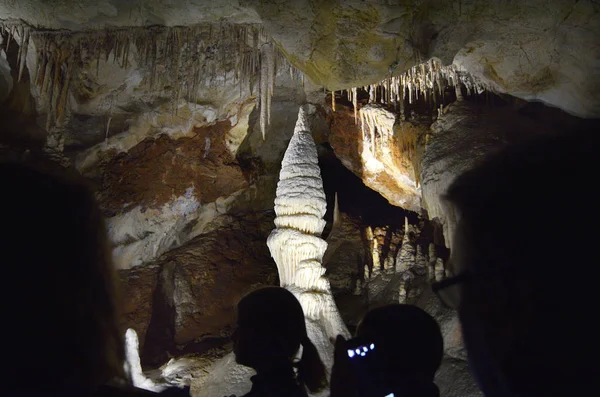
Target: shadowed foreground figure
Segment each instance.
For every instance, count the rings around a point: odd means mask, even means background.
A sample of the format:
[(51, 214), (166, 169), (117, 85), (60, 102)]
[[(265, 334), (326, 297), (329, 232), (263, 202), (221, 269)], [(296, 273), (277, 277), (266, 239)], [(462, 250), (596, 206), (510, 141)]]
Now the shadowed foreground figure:
[[(307, 396), (305, 387), (313, 393), (327, 386), (325, 368), (314, 345), (307, 336), (304, 314), (301, 305), (291, 292), (281, 287), (268, 287), (254, 291), (243, 298), (238, 304), (238, 315), (237, 328), (233, 336), (235, 357), (238, 363), (256, 369), (257, 375), (252, 377), (253, 388), (245, 397), (300, 397)], [(302, 345), (302, 358), (296, 363), (292, 362)], [(297, 377), (293, 368), (297, 368)]]
[(52, 164), (34, 167), (10, 163), (0, 163), (0, 182), (2, 189), (0, 196), (1, 223), (0, 228), (0, 263), (4, 282), (0, 292), (0, 300), (3, 322), (3, 337), (0, 391), (1, 396), (21, 397), (74, 396), (122, 396), (155, 394), (131, 387), (124, 372), (125, 357), (121, 330), (117, 325), (114, 275), (104, 222), (92, 193), (83, 185), (76, 174), (66, 177), (64, 169), (57, 167), (51, 172)]
[(598, 244), (596, 231), (600, 224), (596, 186), (600, 169), (600, 134), (596, 132), (569, 132), (563, 135), (544, 137), (526, 145), (510, 148), (488, 159), (477, 168), (460, 176), (449, 188), (447, 199), (456, 211), (458, 222), (451, 259), (455, 276), (434, 285), (434, 290), (450, 306), (458, 309), (471, 368), (485, 396), (585, 396), (597, 394), (600, 375), (600, 331), (597, 320), (600, 273), (596, 248)]
[(433, 382), (435, 374), (439, 367), (443, 356), (443, 340), (439, 326), (431, 316), (420, 308), (410, 305), (393, 304), (374, 309), (368, 312), (358, 326), (355, 339), (360, 341), (367, 346), (373, 346), (373, 351), (367, 354), (372, 355), (372, 360), (363, 365), (359, 362), (362, 358), (354, 356), (350, 358), (347, 353), (353, 340), (345, 341), (343, 337), (338, 336), (335, 348), (335, 359), (331, 383), (331, 397), (383, 397), (393, 392), (396, 397), (439, 397), (439, 390)]

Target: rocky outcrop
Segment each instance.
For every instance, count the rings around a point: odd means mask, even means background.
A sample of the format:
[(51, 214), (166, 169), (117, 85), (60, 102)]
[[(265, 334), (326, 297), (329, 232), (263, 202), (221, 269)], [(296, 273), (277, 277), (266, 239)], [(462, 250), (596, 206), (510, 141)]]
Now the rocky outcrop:
[(107, 216), (111, 239), (115, 245), (115, 260), (119, 268), (127, 268), (147, 263), (196, 236), (221, 226), (219, 216), (231, 211), (252, 211), (266, 209), (272, 206), (279, 161), (293, 130), (293, 116), (297, 108), (298, 91), (296, 83), (283, 77), (278, 80), (277, 88), (281, 90), (272, 102), (271, 128), (281, 129), (281, 133), (268, 135), (264, 141), (260, 134), (253, 100), (239, 104), (233, 103), (232, 115), (224, 120), (219, 120), (222, 114), (215, 104), (198, 105), (194, 114), (186, 107), (180, 109), (179, 117), (171, 115), (166, 108), (148, 119), (143, 115), (125, 132), (112, 136), (77, 155), (76, 164), (81, 172), (97, 183), (101, 204)]
[(225, 143), (226, 132), (232, 128), (227, 120), (205, 127), (195, 129), (191, 137), (173, 139), (166, 135), (146, 139), (125, 152), (120, 153), (101, 166), (101, 175), (99, 179), (99, 198), (102, 207), (108, 217), (109, 232), (115, 245), (115, 258), (119, 268), (127, 268), (148, 262), (173, 247), (178, 246), (201, 231), (195, 228), (205, 217), (213, 218), (217, 215), (210, 204), (218, 202), (225, 207), (253, 182), (247, 178), (243, 169), (237, 161), (229, 152)]
[(427, 132), (427, 126), (399, 120), (395, 113), (378, 105), (365, 105), (358, 110), (359, 120), (355, 119), (350, 108), (341, 103), (327, 115), (330, 129), (328, 140), (337, 156), (345, 166), (362, 179), (364, 184), (378, 192), (392, 204), (419, 213), (421, 194), (415, 164), (418, 163), (415, 151), (419, 137)]
[(240, 165), (228, 151), (225, 142), (226, 133), (232, 128), (228, 119), (206, 127), (194, 128), (189, 137), (173, 139), (166, 135), (146, 139), (126, 152), (120, 153), (106, 164), (103, 168), (100, 190), (100, 202), (105, 211), (111, 215), (127, 211), (133, 205), (139, 205), (143, 210), (159, 207), (171, 201), (172, 197), (184, 196), (188, 191), (195, 197), (199, 205), (212, 202), (222, 196), (226, 197), (241, 189), (248, 188), (248, 182)]
[(157, 367), (165, 363), (169, 357), (191, 353), (200, 354), (214, 347), (228, 343), (235, 321), (235, 306), (241, 297), (258, 286), (278, 283), (276, 268), (264, 242), (272, 226), (273, 214), (268, 212), (263, 214), (252, 215), (231, 219), (226, 226), (198, 237), (164, 255), (151, 265), (121, 271), (120, 275), (125, 285), (124, 308), (124, 326), (135, 329), (140, 336), (142, 362)]

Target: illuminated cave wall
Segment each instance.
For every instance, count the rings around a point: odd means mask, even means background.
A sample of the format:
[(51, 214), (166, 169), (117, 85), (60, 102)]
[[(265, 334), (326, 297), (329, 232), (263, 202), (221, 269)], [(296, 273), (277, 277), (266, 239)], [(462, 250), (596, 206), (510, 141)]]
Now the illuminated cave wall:
[[(324, 235), (329, 247), (324, 256), (325, 274), (345, 323), (351, 331), (367, 308), (384, 302), (410, 302), (426, 308), (441, 322), (447, 353), (439, 378), (442, 395), (478, 395), (468, 375), (456, 316), (440, 307), (428, 290), (429, 282), (447, 275), (443, 265), (452, 243), (453, 214), (438, 200), (453, 178), (491, 151), (533, 135), (579, 127), (598, 129), (598, 122), (578, 117), (599, 117), (597, 52), (590, 51), (598, 40), (598, 9), (592, 1), (508, 3), (491, 7), (488, 2), (471, 0), (422, 8), (424, 3), (351, 1), (344, 4), (294, 2), (286, 7), (272, 7), (261, 1), (194, 2), (185, 8), (152, 0), (134, 6), (134, 2), (73, 0), (50, 6), (45, 2), (26, 0), (19, 3), (0, 1), (2, 36), (0, 55), (0, 157), (15, 159), (32, 158), (44, 153), (65, 166), (74, 167), (97, 188), (98, 198), (107, 220), (119, 275), (124, 285), (123, 326), (134, 328), (139, 336), (141, 364), (146, 370), (164, 366), (155, 382), (189, 383), (195, 393), (203, 387), (204, 371), (229, 351), (236, 301), (254, 287), (279, 284), (277, 269), (265, 242), (274, 225), (273, 205), (282, 157), (294, 130), (299, 105), (313, 103), (317, 122), (313, 128), (327, 204)], [(334, 226), (333, 216), (336, 193), (340, 211)]]

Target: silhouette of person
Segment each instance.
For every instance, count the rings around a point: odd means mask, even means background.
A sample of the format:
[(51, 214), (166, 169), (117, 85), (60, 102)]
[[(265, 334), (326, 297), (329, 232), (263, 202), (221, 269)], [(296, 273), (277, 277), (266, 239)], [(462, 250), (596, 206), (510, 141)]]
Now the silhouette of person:
[[(258, 373), (251, 378), (253, 385), (246, 397), (275, 396), (298, 397), (307, 396), (305, 387), (313, 393), (327, 386), (326, 371), (315, 347), (308, 337), (302, 307), (292, 293), (281, 287), (266, 287), (252, 292), (243, 298), (238, 304), (237, 328), (233, 335), (235, 359), (239, 364), (253, 368)], [(293, 360), (302, 346), (302, 358), (295, 364)]]
[(597, 381), (600, 377), (600, 341), (595, 313), (598, 307), (598, 281), (600, 274), (594, 250), (597, 243), (596, 234), (590, 231), (600, 223), (593, 189), (600, 163), (597, 152), (600, 147), (599, 132), (570, 131), (565, 134), (546, 136), (525, 144), (508, 148), (490, 157), (474, 169), (458, 177), (449, 188), (446, 199), (455, 211), (458, 222), (453, 244), (451, 260), (454, 276), (434, 285), (434, 289), (447, 305), (458, 309), (471, 369), (485, 396), (566, 396), (589, 395), (590, 391), (597, 390)]
[(110, 252), (103, 218), (91, 192), (82, 182), (77, 173), (42, 161), (33, 166), (15, 163), (0, 163), (0, 181), (3, 187), (0, 202), (2, 225), (0, 229), (0, 254), (4, 283), (0, 291), (3, 321), (2, 396), (108, 396), (152, 393), (131, 387), (124, 373), (125, 360), (123, 334), (117, 324), (116, 289)]
[(61, 176), (57, 170), (50, 171), (13, 163), (0, 164), (2, 223), (0, 230), (0, 252), (5, 283), (1, 291), (2, 312), (5, 320), (3, 352), (8, 359), (3, 360), (3, 387), (15, 393), (24, 389), (41, 393), (88, 394), (100, 385), (116, 378), (124, 379), (123, 369), (124, 351), (116, 319), (115, 287), (104, 224), (92, 194), (73, 177)]
[[(347, 354), (346, 340), (339, 335), (335, 342), (335, 359), (331, 382), (331, 397), (366, 396), (383, 397), (391, 392), (396, 396), (439, 397), (439, 391), (433, 380), (443, 358), (443, 340), (439, 326), (429, 314), (416, 306), (400, 304), (393, 304), (377, 308), (368, 312), (357, 327), (356, 337), (368, 345), (373, 344), (375, 354), (367, 369), (360, 369), (352, 364)], [(367, 391), (357, 385), (362, 376), (370, 376), (366, 379)]]

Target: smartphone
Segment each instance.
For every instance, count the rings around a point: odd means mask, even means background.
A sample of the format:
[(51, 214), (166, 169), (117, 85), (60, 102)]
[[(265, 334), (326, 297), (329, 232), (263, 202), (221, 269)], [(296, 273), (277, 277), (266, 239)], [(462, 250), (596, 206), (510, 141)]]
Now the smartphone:
[(359, 396), (380, 397), (395, 397), (393, 392), (383, 384), (381, 377), (383, 363), (379, 356), (376, 344), (372, 341), (361, 337), (357, 337), (346, 341), (344, 348), (357, 385)]

